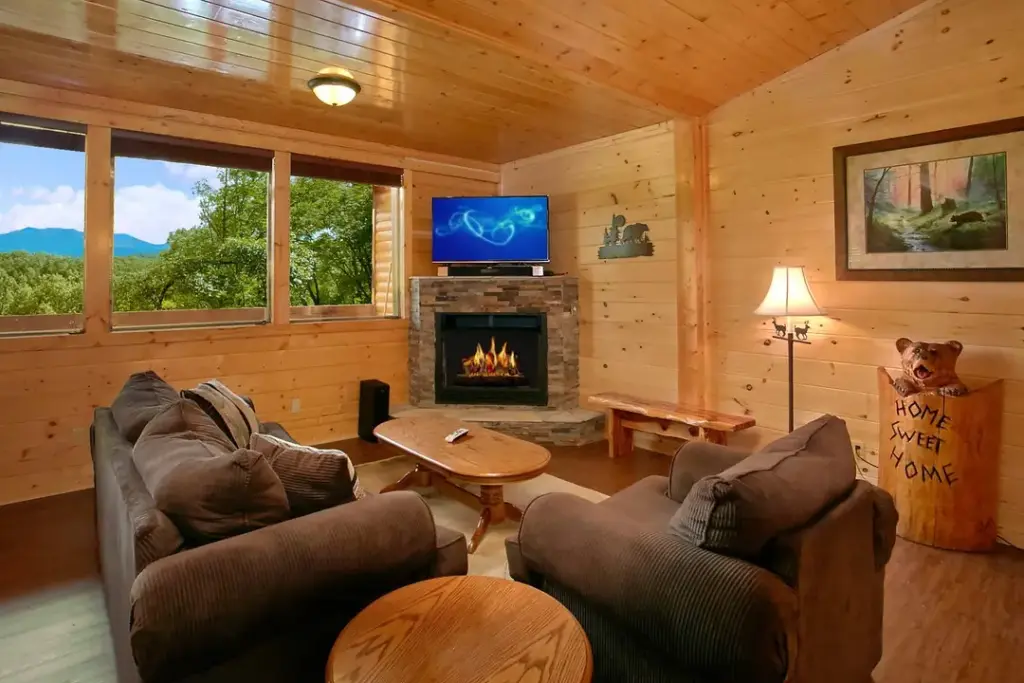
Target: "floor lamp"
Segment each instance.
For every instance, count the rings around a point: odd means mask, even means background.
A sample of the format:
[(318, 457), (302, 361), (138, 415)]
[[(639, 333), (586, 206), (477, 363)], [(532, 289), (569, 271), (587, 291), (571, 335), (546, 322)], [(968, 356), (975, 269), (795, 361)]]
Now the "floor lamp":
[[(788, 423), (790, 433), (794, 428), (794, 343), (809, 344), (808, 334), (810, 323), (806, 319), (802, 327), (795, 325), (791, 319), (824, 315), (817, 305), (808, 287), (803, 267), (775, 267), (769, 289), (764, 299), (755, 311), (756, 315), (771, 316), (774, 329), (773, 337), (786, 341), (788, 346)], [(777, 321), (780, 316), (785, 321), (781, 324)]]

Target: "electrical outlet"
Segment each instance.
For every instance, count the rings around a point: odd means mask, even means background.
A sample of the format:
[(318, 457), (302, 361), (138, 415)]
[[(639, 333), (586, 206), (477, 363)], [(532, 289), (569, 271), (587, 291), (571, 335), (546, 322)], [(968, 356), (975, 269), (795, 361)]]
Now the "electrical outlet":
[(299, 398), (293, 398), (291, 404), (291, 412), (296, 413), (300, 412), (301, 408), (301, 402)]

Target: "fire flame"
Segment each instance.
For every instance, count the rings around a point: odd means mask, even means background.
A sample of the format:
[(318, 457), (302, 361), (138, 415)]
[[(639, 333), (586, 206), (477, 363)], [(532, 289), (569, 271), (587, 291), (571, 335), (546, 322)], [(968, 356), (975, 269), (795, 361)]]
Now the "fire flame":
[(462, 360), (464, 376), (475, 377), (519, 377), (523, 374), (519, 371), (515, 353), (507, 351), (507, 342), (502, 345), (500, 351), (496, 351), (496, 344), (494, 336), (490, 341), (490, 349), (486, 353), (478, 342), (474, 355)]

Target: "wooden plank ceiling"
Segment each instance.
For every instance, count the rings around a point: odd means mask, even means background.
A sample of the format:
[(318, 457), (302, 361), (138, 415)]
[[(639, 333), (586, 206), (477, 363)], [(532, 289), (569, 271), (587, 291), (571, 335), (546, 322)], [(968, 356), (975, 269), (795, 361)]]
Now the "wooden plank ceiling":
[[(921, 0), (350, 0), (1, 0), (0, 5), (0, 77), (119, 98), (323, 132), (486, 161), (503, 162), (641, 127), (679, 115), (699, 115), (918, 4)], [(364, 90), (353, 105), (330, 109), (314, 98), (304, 83), (323, 66), (344, 66), (354, 73)]]

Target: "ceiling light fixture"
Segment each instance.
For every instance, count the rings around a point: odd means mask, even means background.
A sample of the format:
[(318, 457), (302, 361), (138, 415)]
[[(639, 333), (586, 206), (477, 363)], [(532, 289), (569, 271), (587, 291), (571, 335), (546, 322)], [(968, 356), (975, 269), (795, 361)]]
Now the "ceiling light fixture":
[(328, 67), (319, 71), (317, 75), (308, 81), (308, 86), (320, 101), (332, 106), (341, 106), (349, 103), (354, 99), (361, 89), (351, 73), (345, 69), (338, 67)]

